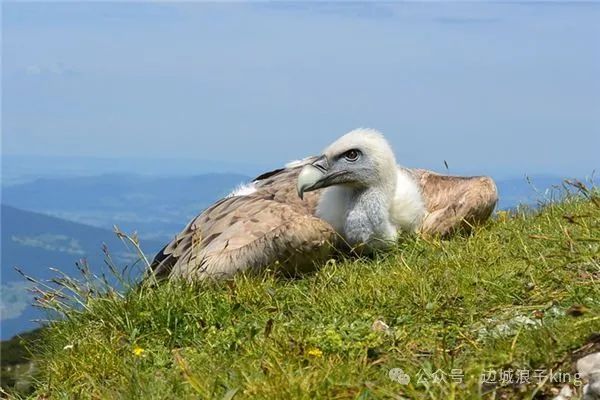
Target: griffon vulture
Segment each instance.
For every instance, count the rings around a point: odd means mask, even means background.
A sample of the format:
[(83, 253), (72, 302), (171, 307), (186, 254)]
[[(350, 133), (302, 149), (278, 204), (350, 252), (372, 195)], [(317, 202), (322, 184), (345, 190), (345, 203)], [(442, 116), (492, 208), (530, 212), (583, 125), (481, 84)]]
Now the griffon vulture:
[(383, 135), (374, 130), (360, 129), (347, 133), (325, 149), (322, 155), (290, 163), (285, 168), (266, 173), (212, 205), (189, 223), (179, 234), (156, 255), (151, 267), (157, 277), (182, 278), (190, 280), (230, 276), (238, 271), (276, 266), (288, 272), (309, 270), (330, 258), (334, 248), (359, 248), (363, 251), (389, 247), (402, 232), (447, 236), (459, 229), (467, 229), (489, 218), (497, 201), (496, 185), (490, 177), (459, 177), (443, 175), (420, 169), (408, 169), (397, 165), (393, 152)]

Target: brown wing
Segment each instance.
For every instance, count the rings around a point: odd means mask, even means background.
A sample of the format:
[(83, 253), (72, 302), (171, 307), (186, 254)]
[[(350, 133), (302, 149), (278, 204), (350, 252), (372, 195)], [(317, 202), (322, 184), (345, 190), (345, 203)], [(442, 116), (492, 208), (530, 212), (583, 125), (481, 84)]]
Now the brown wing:
[(463, 177), (443, 175), (420, 169), (413, 169), (412, 172), (420, 184), (427, 208), (428, 214), (423, 222), (421, 231), (426, 234), (432, 234), (446, 236), (460, 229), (470, 230), (473, 226), (486, 221), (493, 211), (498, 199), (496, 185), (490, 177), (479, 176), (471, 177)]
[(156, 256), (152, 266), (156, 276), (164, 277), (192, 279), (228, 276), (239, 271), (278, 265), (286, 272), (311, 269), (317, 263), (323, 262), (329, 255), (336, 235), (329, 224), (312, 216), (316, 202), (316, 195), (310, 196), (304, 202), (298, 198), (295, 187), (299, 168), (274, 171), (255, 179), (256, 192), (249, 195), (224, 198), (213, 205), (189, 223), (183, 231)]

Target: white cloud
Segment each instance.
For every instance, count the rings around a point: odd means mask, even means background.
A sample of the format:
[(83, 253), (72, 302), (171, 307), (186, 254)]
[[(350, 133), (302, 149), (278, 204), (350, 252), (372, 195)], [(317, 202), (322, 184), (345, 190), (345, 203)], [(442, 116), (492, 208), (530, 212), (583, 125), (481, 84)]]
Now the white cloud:
[(40, 76), (44, 75), (49, 76), (71, 76), (75, 74), (75, 69), (67, 66), (61, 62), (56, 63), (48, 64), (47, 65), (35, 64), (28, 65), (23, 68), (24, 72), (28, 75), (33, 76)]
[(7, 284), (1, 286), (0, 305), (0, 320), (4, 320), (8, 319), (17, 318), (23, 313), (32, 302), (32, 295), (27, 290), (28, 286), (26, 283), (18, 282), (8, 282)]

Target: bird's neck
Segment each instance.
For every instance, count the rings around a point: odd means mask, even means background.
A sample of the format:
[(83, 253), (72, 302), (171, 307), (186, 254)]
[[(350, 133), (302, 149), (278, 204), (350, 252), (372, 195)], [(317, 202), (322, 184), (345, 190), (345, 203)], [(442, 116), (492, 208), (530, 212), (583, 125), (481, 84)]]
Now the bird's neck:
[(317, 211), (317, 215), (331, 224), (351, 246), (363, 243), (373, 247), (384, 247), (396, 238), (396, 229), (390, 219), (390, 212), (394, 198), (396, 182), (396, 177), (392, 176), (379, 184), (365, 188), (361, 188), (341, 186), (336, 186), (325, 189), (320, 199)]
[(396, 175), (396, 184), (392, 201), (390, 204), (390, 219), (397, 231), (406, 232), (415, 232), (419, 230), (427, 212), (424, 198), (422, 194), (421, 187), (411, 172), (404, 168), (398, 167)]

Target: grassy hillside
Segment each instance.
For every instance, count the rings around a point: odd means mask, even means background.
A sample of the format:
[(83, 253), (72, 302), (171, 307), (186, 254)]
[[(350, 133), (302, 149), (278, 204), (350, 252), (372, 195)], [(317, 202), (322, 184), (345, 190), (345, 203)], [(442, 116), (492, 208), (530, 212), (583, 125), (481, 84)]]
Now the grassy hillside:
[(316, 273), (297, 280), (285, 280), (268, 273), (261, 276), (239, 276), (228, 282), (188, 285), (174, 283), (131, 291), (123, 297), (116, 294), (84, 298), (82, 311), (69, 311), (67, 321), (57, 323), (45, 332), (45, 344), (36, 349), (39, 372), (38, 395), (60, 398), (223, 398), (227, 399), (350, 398), (549, 398), (561, 380), (574, 382), (573, 376), (548, 376), (549, 371), (574, 374), (573, 361), (600, 346), (600, 198), (589, 193), (543, 207), (539, 212), (502, 213), (471, 236), (442, 241), (435, 239), (407, 239), (395, 251), (367, 259), (332, 260)]

